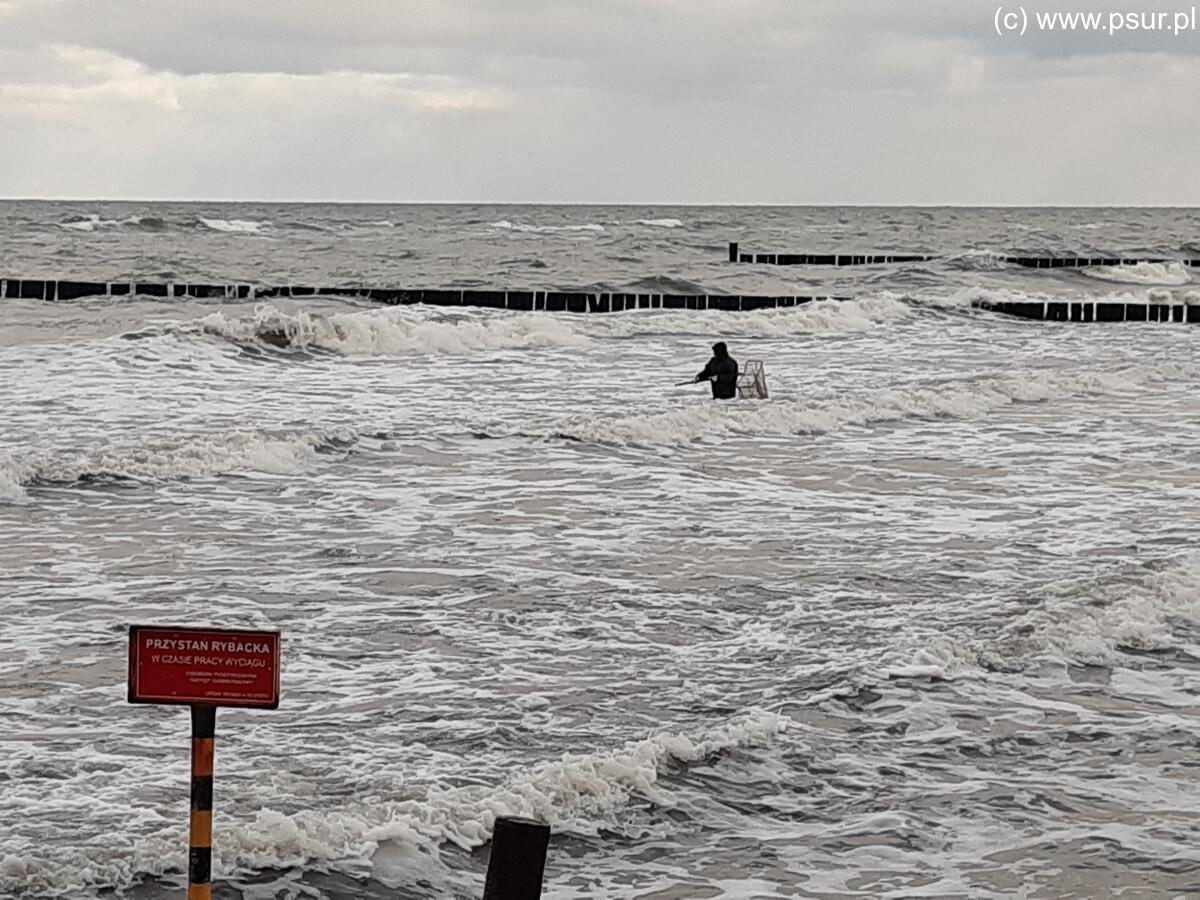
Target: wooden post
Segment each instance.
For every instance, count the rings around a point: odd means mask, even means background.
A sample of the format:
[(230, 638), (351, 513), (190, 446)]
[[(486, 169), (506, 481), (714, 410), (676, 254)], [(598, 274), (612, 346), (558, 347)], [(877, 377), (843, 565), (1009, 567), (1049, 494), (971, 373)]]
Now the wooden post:
[(495, 822), (483, 900), (536, 900), (540, 899), (546, 854), (550, 835), (550, 826), (531, 819), (512, 817), (501, 817)]
[(191, 804), (188, 879), (188, 900), (211, 900), (212, 813), (213, 799), (213, 776), (216, 706), (193, 704), (191, 708), (192, 736), (192, 751)]
[(738, 242), (729, 242), (729, 263), (738, 263), (738, 252), (739, 246)]

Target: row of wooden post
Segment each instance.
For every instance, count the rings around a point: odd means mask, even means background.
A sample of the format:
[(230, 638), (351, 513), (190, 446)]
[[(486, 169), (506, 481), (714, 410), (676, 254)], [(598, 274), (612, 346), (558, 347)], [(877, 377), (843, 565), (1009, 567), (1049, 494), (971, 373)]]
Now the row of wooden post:
[[(834, 266), (839, 267), (928, 261), (939, 259), (937, 255), (919, 254), (770, 253), (741, 253), (738, 242), (730, 242), (728, 248), (729, 263), (745, 263), (786, 266)], [(1177, 262), (1189, 267), (1200, 267), (1200, 258), (1175, 259), (1160, 257), (1069, 256), (1017, 256), (998, 256), (1003, 263), (1029, 268), (1041, 269), (1131, 266), (1143, 263), (1165, 264)]]

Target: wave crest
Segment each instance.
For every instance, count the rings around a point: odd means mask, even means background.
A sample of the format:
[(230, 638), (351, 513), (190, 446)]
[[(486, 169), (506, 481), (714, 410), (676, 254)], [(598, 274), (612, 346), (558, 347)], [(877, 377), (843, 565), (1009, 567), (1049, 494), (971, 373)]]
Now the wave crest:
[(69, 216), (57, 224), (61, 229), (80, 232), (94, 232), (98, 230), (117, 229), (128, 227), (146, 231), (165, 231), (168, 227), (168, 223), (162, 218), (155, 216), (132, 216), (122, 219), (106, 219), (97, 214)]
[[(696, 734), (664, 733), (587, 755), (564, 755), (561, 759), (514, 772), (499, 784), (430, 789), (424, 797), (399, 800), (370, 795), (355, 805), (285, 812), (263, 807), (253, 819), (226, 822), (215, 853), (220, 871), (237, 874), (294, 868), (314, 863), (374, 877), (391, 885), (440, 882), (454, 876), (440, 860), (440, 846), (453, 845), (472, 851), (488, 842), (499, 816), (538, 817), (560, 834), (598, 835), (603, 832), (628, 833), (626, 809), (633, 800), (671, 803), (666, 791), (657, 785), (662, 771), (672, 765), (696, 763), (739, 748), (769, 746), (791, 726), (789, 717), (753, 708), (737, 718)], [(136, 837), (120, 836), (117, 854), (110, 844), (28, 848), (0, 859), (0, 893), (32, 891), (38, 895), (73, 896), (103, 888), (126, 890), (147, 877), (157, 878), (171, 872), (179, 835), (157, 826)], [(459, 896), (459, 892), (441, 884), (436, 896)]]
[(239, 234), (260, 234), (271, 227), (271, 223), (265, 221), (243, 220), (236, 219), (230, 220), (215, 218), (198, 217), (196, 221), (197, 225), (217, 232)]
[(602, 233), (606, 230), (603, 225), (596, 223), (558, 225), (542, 225), (513, 222), (509, 220), (501, 220), (490, 224), (492, 228), (524, 233), (547, 234), (561, 232), (587, 232)]
[(344, 429), (322, 431), (269, 433), (244, 431), (190, 436), (164, 441), (150, 441), (72, 452), (0, 456), (0, 500), (19, 502), (27, 498), (27, 487), (134, 482), (150, 484), (214, 475), (245, 473), (292, 475), (308, 470), (316, 463), (320, 452), (345, 449), (357, 440), (357, 434)]
[(1191, 274), (1187, 266), (1180, 262), (1157, 263), (1142, 262), (1132, 265), (1103, 266), (1083, 268), (1078, 270), (1085, 277), (1114, 283), (1171, 286), (1178, 286), (1190, 283)]
[(1045, 604), (1013, 624), (1010, 630), (1012, 640), (1029, 654), (1059, 656), (1071, 663), (1102, 666), (1129, 665), (1130, 653), (1155, 653), (1194, 647), (1196, 626), (1200, 624), (1200, 556), (1193, 555), (1162, 570), (1138, 573), (1131, 577), (1107, 578), (1094, 585), (1067, 584), (1051, 586)]
[(864, 425), (909, 419), (967, 418), (1019, 402), (1040, 402), (1065, 396), (1106, 392), (1130, 386), (1120, 375), (1013, 374), (944, 388), (897, 389), (820, 400), (815, 402), (776, 399), (753, 403), (700, 403), (662, 413), (608, 419), (584, 418), (567, 421), (556, 430), (556, 436), (591, 443), (652, 446), (675, 446), (714, 436), (781, 436), (828, 433), (849, 425)]
[(716, 310), (688, 311), (640, 311), (590, 318), (584, 326), (608, 337), (629, 337), (662, 334), (718, 334), (723, 336), (773, 338), (830, 333), (851, 333), (871, 330), (882, 324), (909, 318), (916, 314), (915, 306), (892, 295), (882, 295), (854, 300), (815, 300), (800, 306), (747, 312), (731, 312)]
[(396, 308), (330, 314), (288, 313), (271, 304), (264, 304), (257, 309), (253, 317), (229, 317), (218, 311), (199, 320), (203, 331), (237, 342), (259, 342), (290, 350), (312, 349), (344, 354), (388, 355), (407, 353), (437, 353), (458, 354), (481, 350), (573, 346), (585, 345), (589, 340), (562, 321), (537, 313), (438, 320)]

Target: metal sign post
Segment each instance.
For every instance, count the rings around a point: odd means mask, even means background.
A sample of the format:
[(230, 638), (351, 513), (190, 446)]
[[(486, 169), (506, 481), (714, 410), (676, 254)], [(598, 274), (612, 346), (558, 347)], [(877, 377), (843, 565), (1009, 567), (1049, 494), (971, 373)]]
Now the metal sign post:
[(188, 900), (211, 900), (211, 879), (213, 778), (216, 706), (191, 705), (192, 740), (191, 745), (191, 792), (189, 837)]

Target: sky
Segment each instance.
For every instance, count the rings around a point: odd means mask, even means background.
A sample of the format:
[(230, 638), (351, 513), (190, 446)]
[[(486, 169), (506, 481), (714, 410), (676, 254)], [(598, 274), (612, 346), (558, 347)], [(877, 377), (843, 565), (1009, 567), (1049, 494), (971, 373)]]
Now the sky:
[[(0, 197), (445, 202), (1109, 205), (1200, 205), (1200, 29), (1173, 30), (1193, 6), (1166, 0), (1040, 6), (980, 0), (239, 0), (0, 0)], [(1038, 27), (1037, 14), (1059, 11), (1118, 13), (1167, 12), (1166, 30), (1067, 31)], [(1006, 30), (1025, 15), (1025, 33)]]

